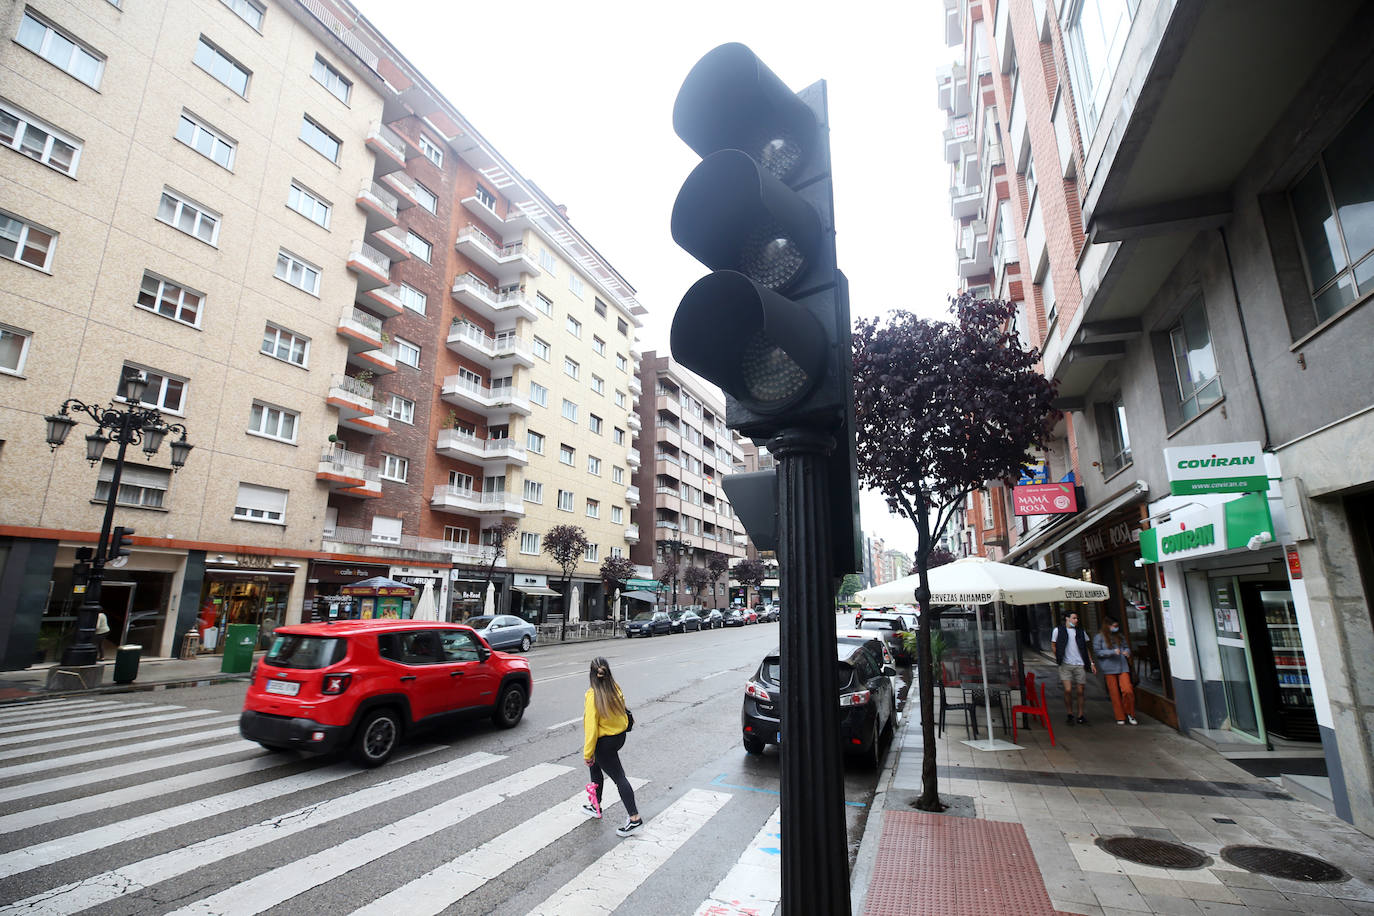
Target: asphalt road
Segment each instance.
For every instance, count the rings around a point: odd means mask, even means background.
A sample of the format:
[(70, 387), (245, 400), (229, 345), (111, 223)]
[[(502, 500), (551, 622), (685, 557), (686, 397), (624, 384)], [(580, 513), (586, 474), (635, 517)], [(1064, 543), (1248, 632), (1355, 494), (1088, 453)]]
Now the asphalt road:
[[(371, 903), (375, 912), (566, 913), (594, 904), (614, 913), (695, 914), (721, 893), (747, 900), (777, 858), (778, 757), (745, 755), (740, 743), (739, 713), (745, 680), (778, 639), (776, 623), (644, 639), (537, 646), (529, 655), (536, 680), (531, 704), (521, 724), (508, 732), (481, 721), (422, 736), (379, 770), (360, 770), (347, 762), (268, 753), (235, 735), (244, 686), (226, 683), (92, 698), (96, 706), (0, 708), (0, 912), (203, 913), (352, 913)], [(609, 660), (637, 720), (622, 756), (648, 826), (640, 835), (621, 841), (612, 830), (624, 817), (618, 807), (600, 822), (567, 816), (588, 777), (581, 760), (581, 710), (590, 659), (599, 653)], [(851, 763), (844, 778), (851, 862), (861, 837), (877, 779), (874, 771)]]

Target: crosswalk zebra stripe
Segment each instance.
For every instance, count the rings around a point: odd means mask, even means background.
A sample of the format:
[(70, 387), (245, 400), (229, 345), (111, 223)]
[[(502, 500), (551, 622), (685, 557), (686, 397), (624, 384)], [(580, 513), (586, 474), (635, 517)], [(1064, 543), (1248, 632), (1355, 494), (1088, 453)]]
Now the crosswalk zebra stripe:
[(601, 857), (532, 910), (529, 916), (604, 916), (619, 905), (730, 800), (731, 794), (692, 789), (625, 841)]
[(120, 898), (203, 867), (408, 794), (412, 794), (471, 771), (503, 760), (501, 756), (479, 752), (282, 814), (241, 829), (39, 893), (0, 909), (0, 914), (21, 913), (30, 916), (63, 916)]
[(0, 707), (0, 724), (16, 721), (27, 721), (40, 718), (53, 718), (72, 714), (112, 708), (127, 708), (131, 706), (148, 707), (150, 703), (131, 703), (121, 700), (92, 700), (75, 701), (52, 701), (41, 703), (30, 703), (9, 707)]
[[(409, 916), (435, 916), (525, 859), (546, 848), (589, 820), (581, 805), (586, 801), (586, 792), (578, 792), (574, 796), (476, 848), (358, 909), (350, 916), (393, 916), (398, 912)], [(607, 784), (602, 802), (603, 814), (621, 802), (613, 784)], [(630, 781), (636, 790), (648, 783), (647, 779), (632, 777)]]
[(696, 912), (695, 916), (761, 916), (774, 913), (781, 901), (781, 835), (780, 808), (778, 808), (752, 840), (745, 852)]
[[(50, 719), (42, 721), (25, 721), (21, 724), (0, 725), (0, 735), (10, 735), (22, 732), (40, 730), (61, 723), (61, 719), (68, 719), (77, 723), (97, 723), (143, 715), (153, 711), (141, 706), (134, 708), (122, 704), (118, 708), (108, 709), (78, 711), (74, 713), (65, 713), (57, 722)], [(158, 711), (183, 710), (182, 706), (162, 706)]]
[[(127, 728), (132, 726), (202, 717), (212, 714), (214, 710), (189, 710), (149, 715), (141, 710), (119, 714), (123, 719), (107, 721), (100, 721), (77, 719), (78, 724), (49, 731), (35, 731), (25, 734), (8, 734), (0, 739), (0, 745), (9, 745), (67, 737), (78, 734), (90, 734)], [(126, 719), (132, 716), (140, 716), (144, 717), (132, 722)], [(39, 727), (52, 725), (57, 723), (43, 723)]]
[(571, 767), (556, 764), (540, 763), (477, 789), (449, 799), (415, 814), (307, 857), (262, 874), (175, 911), (170, 916), (253, 916), (372, 861), (403, 848), (571, 771)]
[(106, 742), (124, 741), (134, 738), (180, 731), (190, 728), (197, 728), (234, 722), (239, 719), (239, 714), (234, 713), (189, 721), (179, 721), (135, 729), (111, 735), (77, 738), (62, 742), (54, 742), (8, 749), (0, 752), (0, 760), (16, 759), (41, 753), (46, 754), (79, 748), (88, 748), (95, 744)]
[[(231, 741), (212, 745), (162, 757), (153, 758), (10, 786), (0, 790), (0, 802), (31, 798), (44, 794), (171, 767), (215, 757), (255, 750), (260, 750), (239, 738)], [(238, 734), (238, 728), (234, 727), (188, 737), (183, 736), (162, 741), (146, 742), (143, 746), (156, 744), (160, 747), (184, 744), (193, 738), (197, 740)], [(128, 749), (141, 745), (131, 745), (106, 752), (97, 752), (60, 759), (70, 761), (78, 757), (88, 760), (101, 760), (127, 752), (136, 753)], [(60, 765), (46, 762), (39, 764), (5, 768), (2, 776), (18, 775), (13, 772), (22, 769), (27, 772), (52, 769)]]

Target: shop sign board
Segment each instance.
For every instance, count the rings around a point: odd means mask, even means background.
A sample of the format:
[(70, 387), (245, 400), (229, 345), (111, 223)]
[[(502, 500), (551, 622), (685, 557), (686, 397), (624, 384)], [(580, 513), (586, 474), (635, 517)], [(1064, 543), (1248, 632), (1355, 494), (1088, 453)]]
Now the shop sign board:
[(1049, 483), (1047, 462), (1041, 458), (1034, 461), (1025, 468), (1017, 482), (1018, 485), (1042, 484)]
[(625, 580), (626, 590), (647, 590), (654, 591), (660, 588), (661, 583), (654, 579), (634, 578), (629, 578)]
[(1247, 547), (1253, 537), (1267, 535), (1266, 541), (1273, 540), (1273, 527), (1266, 496), (1261, 493), (1251, 493), (1214, 506), (1176, 515), (1166, 522), (1140, 533), (1141, 557), (1148, 563), (1170, 562), (1234, 550)]
[(523, 574), (515, 574), (514, 579), (514, 583), (515, 587), (529, 586), (530, 587), (547, 587), (547, 575)]
[(1026, 485), (1019, 485), (1012, 488), (1014, 514), (1018, 516), (1071, 514), (1079, 511), (1075, 484), (1069, 483), (1037, 483)]
[(1251, 441), (1163, 449), (1171, 494), (1178, 495), (1243, 493), (1262, 493), (1268, 490), (1269, 482), (1260, 442)]

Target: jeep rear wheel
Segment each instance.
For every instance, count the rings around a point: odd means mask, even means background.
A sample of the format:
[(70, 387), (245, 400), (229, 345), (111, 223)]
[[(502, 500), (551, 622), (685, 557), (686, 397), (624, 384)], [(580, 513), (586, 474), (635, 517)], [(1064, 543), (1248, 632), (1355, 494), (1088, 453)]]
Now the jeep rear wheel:
[(391, 757), (400, 741), (401, 733), (401, 723), (396, 713), (389, 709), (382, 709), (370, 713), (365, 717), (355, 734), (351, 749), (352, 759), (360, 765), (371, 768), (381, 766)]
[(492, 720), (498, 726), (504, 728), (512, 728), (521, 721), (526, 706), (524, 690), (518, 684), (511, 684), (503, 688), (492, 714)]

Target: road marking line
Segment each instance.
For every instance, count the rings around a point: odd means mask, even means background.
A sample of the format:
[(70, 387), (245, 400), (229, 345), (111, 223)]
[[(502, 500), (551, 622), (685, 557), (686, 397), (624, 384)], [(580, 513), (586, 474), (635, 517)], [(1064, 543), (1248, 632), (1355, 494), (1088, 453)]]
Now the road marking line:
[(781, 831), (779, 806), (755, 837), (741, 857), (697, 910), (695, 916), (760, 916), (773, 913), (781, 902)]
[(530, 912), (529, 916), (570, 916), (574, 914), (609, 914), (662, 865), (732, 798), (731, 794), (692, 789), (654, 819), (647, 821), (643, 828), (594, 862)]
[[(114, 720), (146, 715), (154, 710), (139, 708), (132, 709), (125, 707), (121, 709), (96, 711), (89, 715), (81, 714), (70, 717), (69, 721), (73, 723), (105, 723), (109, 720)], [(38, 730), (48, 728), (57, 723), (50, 721), (41, 721), (0, 727), (0, 735), (14, 735), (21, 732)], [(89, 728), (117, 727), (126, 723), (115, 722), (107, 725), (93, 725)], [(156, 711), (169, 710), (181, 710), (185, 707), (175, 706), (168, 706)], [(17, 739), (7, 737), (1, 740), (8, 741)], [(16, 740), (25, 740), (21, 737)]]
[[(736, 785), (723, 782), (728, 774), (722, 773), (712, 780), (710, 785), (715, 786), (778, 796), (780, 792), (775, 790), (743, 785)], [(867, 807), (867, 803), (850, 801), (846, 800), (843, 804), (853, 807)]]
[(578, 716), (578, 717), (548, 726), (548, 730), (552, 730), (576, 723), (584, 722), (583, 716)]
[[(213, 714), (214, 710), (187, 710), (154, 715), (147, 715), (141, 711), (120, 714), (124, 716), (142, 715), (146, 717), (133, 721), (106, 721), (80, 724), (65, 728), (50, 731), (8, 735), (0, 739), (0, 745), (9, 745), (60, 738), (80, 734), (88, 734), (156, 723), (202, 717)], [(55, 723), (42, 723), (49, 726)]]
[(0, 802), (31, 798), (47, 793), (123, 777), (133, 774), (162, 769), (214, 757), (252, 750), (239, 736), (237, 726), (188, 737), (181, 736), (46, 761), (4, 768), (0, 772), (0, 776), (6, 777), (44, 770), (60, 769), (72, 763), (102, 760), (147, 749), (184, 745), (187, 741), (235, 735), (237, 739), (172, 755), (154, 758), (11, 786), (0, 790)]
[(0, 913), (47, 914), (70, 914), (129, 895), (200, 868), (380, 804), (426, 789), (442, 782), (505, 759), (500, 756), (479, 752), (445, 763), (291, 811), (241, 829), (39, 893), (0, 909)]
[(541, 762), (526, 769), (304, 858), (261, 874), (173, 912), (170, 916), (201, 914), (208, 916), (251, 916), (283, 903), (311, 889), (485, 811), (571, 771), (571, 767)]
[(725, 669), (713, 673), (702, 676), (699, 680), (703, 680), (726, 674), (737, 673), (740, 669)]
[(232, 713), (194, 721), (176, 722), (91, 738), (78, 738), (63, 742), (45, 743), (40, 746), (20, 747), (0, 752), (0, 761), (79, 748), (88, 748), (101, 742), (124, 741), (133, 738), (178, 731), (190, 728), (197, 728), (234, 722), (239, 719), (239, 714)]
[[(572, 797), (482, 845), (473, 849), (355, 911), (351, 916), (392, 916), (397, 913), (405, 913), (409, 916), (434, 916), (526, 859), (557, 841), (590, 819), (581, 807), (587, 795), (580, 791)], [(605, 787), (602, 802), (603, 813), (621, 802), (613, 784), (609, 783)], [(647, 779), (631, 777), (630, 782), (636, 790), (648, 783)]]
[(74, 701), (51, 701), (38, 704), (26, 704), (15, 707), (0, 707), (0, 722), (27, 721), (39, 718), (56, 718), (76, 712), (83, 713), (100, 709), (117, 708), (127, 708), (131, 706), (149, 706), (153, 704), (145, 703), (130, 704), (120, 700), (92, 700)]

